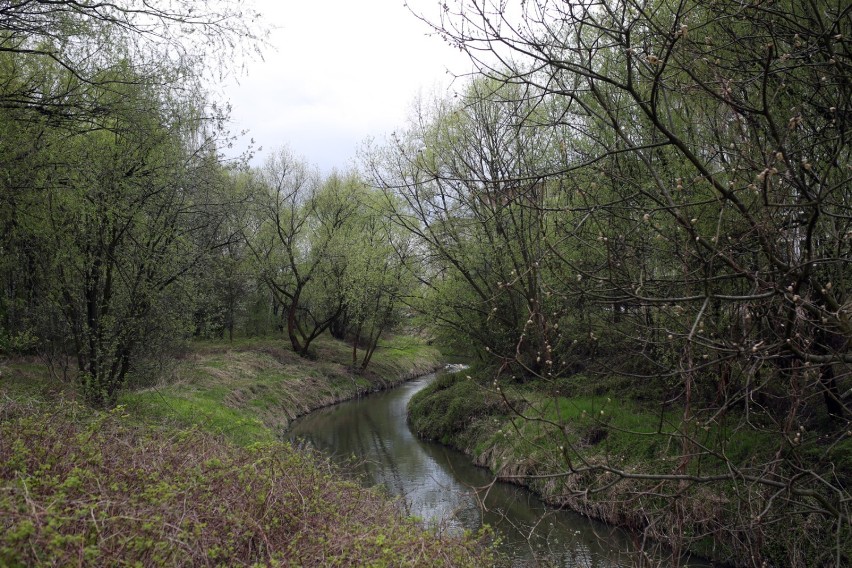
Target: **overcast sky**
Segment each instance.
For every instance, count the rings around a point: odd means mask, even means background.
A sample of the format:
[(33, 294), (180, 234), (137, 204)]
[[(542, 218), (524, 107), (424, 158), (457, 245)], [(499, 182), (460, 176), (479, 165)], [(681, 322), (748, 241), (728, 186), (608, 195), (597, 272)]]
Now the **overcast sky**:
[[(278, 27), (271, 34), (272, 49), (267, 50), (265, 61), (251, 62), (238, 84), (227, 82), (220, 93), (232, 103), (232, 131), (246, 129), (250, 132), (240, 146), (244, 147), (251, 136), (263, 149), (252, 162), (258, 166), (269, 151), (285, 145), (327, 173), (333, 168), (345, 169), (354, 157), (357, 148), (368, 135), (379, 138), (404, 125), (412, 101), (421, 92), (425, 95), (437, 88), (446, 91), (452, 79), (447, 69), (459, 75), (471, 69), (467, 59), (436, 36), (429, 36), (430, 29), (410, 13), (401, 0), (255, 0), (256, 6), (265, 14), (267, 25)], [(435, 0), (409, 0), (413, 6), (434, 11), (437, 4)]]

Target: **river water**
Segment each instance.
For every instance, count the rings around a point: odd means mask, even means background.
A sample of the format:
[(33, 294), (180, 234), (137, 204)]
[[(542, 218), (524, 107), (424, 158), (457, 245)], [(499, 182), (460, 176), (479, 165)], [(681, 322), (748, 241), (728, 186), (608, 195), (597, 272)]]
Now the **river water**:
[(331, 457), (368, 485), (383, 485), (390, 494), (403, 497), (408, 513), (451, 533), (467, 529), (476, 530), (487, 522), (501, 539), (499, 550), (516, 566), (544, 564), (554, 566), (593, 568), (632, 566), (636, 559), (631, 540), (626, 533), (571, 512), (549, 508), (527, 490), (504, 482), (493, 483), (493, 476), (485, 469), (474, 466), (467, 456), (439, 444), (421, 441), (412, 434), (406, 423), (406, 407), (412, 396), (433, 380), (435, 375), (430, 375), (390, 390), (316, 411), (294, 422), (288, 433), (293, 443), (310, 445)]

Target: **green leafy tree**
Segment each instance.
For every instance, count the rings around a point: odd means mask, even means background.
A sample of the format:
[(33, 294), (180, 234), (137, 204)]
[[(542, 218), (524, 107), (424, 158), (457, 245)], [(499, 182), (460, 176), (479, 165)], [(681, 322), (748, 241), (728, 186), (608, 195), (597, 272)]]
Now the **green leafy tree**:
[[(392, 221), (384, 194), (366, 186), (360, 181), (355, 181), (357, 191), (354, 195), (359, 202), (359, 210), (347, 226), (347, 235), (342, 242), (347, 263), (342, 290), (345, 295), (347, 322), (353, 345), (352, 364), (364, 369), (368, 366), (383, 333), (401, 322), (401, 312), (410, 300), (415, 288), (415, 276), (419, 269), (415, 242), (410, 233), (402, 230)], [(358, 348), (363, 347), (362, 356), (359, 363)]]
[(156, 6), (132, 0), (109, 4), (35, 1), (0, 5), (0, 125), (2, 147), (0, 193), (0, 268), (4, 285), (0, 314), (3, 337), (36, 339), (40, 348), (63, 360), (70, 352), (76, 360), (84, 395), (95, 406), (110, 406), (143, 353), (184, 325), (183, 308), (195, 301), (180, 285), (215, 238), (222, 173), (217, 148), (223, 137), (222, 113), (208, 100), (201, 86), (207, 73), (225, 71), (231, 56), (256, 50), (264, 33), (250, 13), (221, 3), (173, 2)]
[[(221, 73), (232, 71), (233, 56), (257, 56), (267, 33), (259, 24), (259, 14), (249, 6), (220, 1), (177, 0), (155, 3), (139, 0), (121, 0), (109, 3), (66, 0), (7, 1), (0, 9), (0, 52), (14, 63), (14, 72), (0, 90), (0, 109), (25, 108), (41, 114), (57, 125), (79, 122), (81, 115), (90, 118), (108, 116), (110, 112), (100, 95), (111, 91), (120, 93), (127, 81), (181, 91), (191, 82), (197, 87), (205, 70)], [(65, 76), (46, 87), (44, 69), (63, 69)]]
[[(125, 116), (113, 115), (112, 128), (78, 135), (51, 153), (58, 166), (43, 172), (48, 178), (61, 176), (64, 183), (38, 188), (46, 204), (33, 212), (43, 218), (41, 224), (32, 227), (32, 233), (51, 253), (42, 257), (40, 270), (49, 286), (49, 307), (61, 314), (77, 360), (80, 384), (87, 401), (96, 406), (112, 406), (139, 352), (171, 336), (168, 332), (185, 320), (179, 315), (182, 302), (175, 284), (190, 272), (215, 239), (217, 219), (209, 204), (211, 193), (219, 191), (219, 163), (209, 155), (215, 151), (215, 139), (195, 136), (203, 125), (190, 109), (178, 107), (140, 115), (134, 111), (145, 96), (156, 109), (156, 96), (131, 84), (123, 95), (130, 109)], [(191, 147), (184, 141), (191, 137), (201, 145)]]
[(459, 100), (436, 100), (432, 106), (421, 105), (411, 127), (392, 141), (390, 146), (367, 157), (374, 184), (387, 189), (395, 223), (418, 237), (427, 274), (422, 281), (429, 289), (424, 307), (448, 337), (458, 344), (475, 345), (507, 360), (515, 360), (532, 374), (543, 372), (548, 361), (552, 364), (554, 353), (547, 353), (554, 330), (544, 266), (548, 235), (553, 235), (554, 218), (548, 210), (557, 201), (557, 184), (550, 183), (541, 176), (559, 156), (559, 129), (541, 122), (549, 110), (523, 100), (516, 88), (487, 80), (475, 81)]
[(318, 174), (285, 148), (270, 157), (258, 176), (257, 217), (259, 224), (249, 240), (261, 277), (284, 310), (285, 329), (293, 350), (304, 356), (310, 355), (310, 343), (330, 327), (343, 311), (343, 297), (329, 297), (320, 283), (327, 278), (335, 278), (339, 259), (340, 247), (336, 245), (357, 206), (349, 197), (346, 186), (335, 176), (323, 184)]

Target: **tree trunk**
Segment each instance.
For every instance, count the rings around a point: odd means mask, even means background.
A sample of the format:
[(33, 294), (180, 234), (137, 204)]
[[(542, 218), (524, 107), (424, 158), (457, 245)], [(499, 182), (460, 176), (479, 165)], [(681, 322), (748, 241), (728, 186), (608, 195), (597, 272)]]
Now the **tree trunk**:
[(297, 314), (298, 302), (301, 290), (297, 290), (293, 296), (289, 305), (287, 313), (287, 331), (289, 340), (294, 351), (300, 355), (304, 355), (303, 351), (307, 347), (303, 347), (299, 341), (297, 328), (298, 326), (296, 316)]

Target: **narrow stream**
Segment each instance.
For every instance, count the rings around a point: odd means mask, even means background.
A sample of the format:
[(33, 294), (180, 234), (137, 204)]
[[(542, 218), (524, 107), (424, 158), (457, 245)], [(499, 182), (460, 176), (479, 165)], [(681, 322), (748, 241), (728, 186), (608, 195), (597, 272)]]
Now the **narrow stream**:
[(308, 444), (328, 455), (370, 485), (383, 485), (391, 495), (403, 496), (409, 513), (450, 532), (479, 528), (486, 522), (501, 537), (500, 552), (508, 556), (515, 566), (535, 565), (537, 559), (549, 565), (590, 568), (630, 566), (635, 558), (630, 556), (631, 540), (626, 533), (571, 512), (556, 510), (545, 505), (529, 491), (504, 482), (494, 483), (488, 491), (474, 491), (492, 484), (493, 476), (487, 470), (474, 466), (467, 456), (439, 444), (424, 442), (412, 435), (406, 422), (406, 407), (412, 396), (435, 378), (430, 375), (391, 390), (316, 411), (296, 421), (289, 430), (289, 437), (295, 444)]

